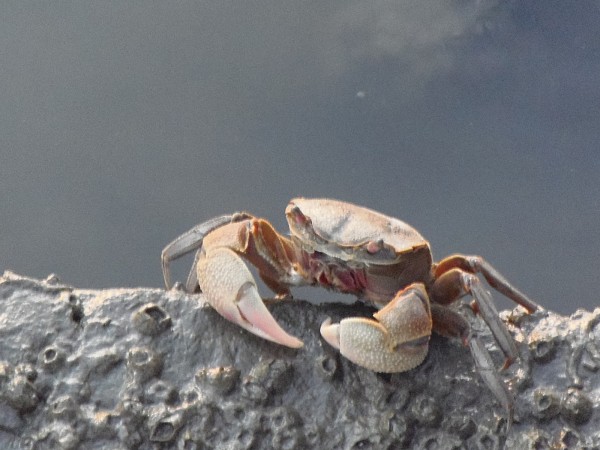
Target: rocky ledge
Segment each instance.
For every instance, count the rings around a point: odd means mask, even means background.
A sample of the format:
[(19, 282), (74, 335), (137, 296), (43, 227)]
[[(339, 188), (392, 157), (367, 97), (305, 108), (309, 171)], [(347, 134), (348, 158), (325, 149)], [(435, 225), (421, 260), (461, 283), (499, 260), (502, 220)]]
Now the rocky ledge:
[[(316, 305), (297, 300), (269, 304), (274, 316), (284, 328), (305, 341), (305, 348), (293, 351), (262, 340), (226, 322), (196, 295), (188, 295), (179, 290), (137, 289), (86, 290), (64, 285), (53, 275), (42, 281), (7, 272), (0, 279), (0, 447), (4, 449), (211, 449), (302, 449), (306, 448), (375, 449), (415, 448), (420, 449), (520, 448), (600, 448), (600, 374), (600, 307), (592, 312), (579, 310), (567, 318), (545, 310), (528, 316), (519, 308), (501, 314), (518, 344), (522, 357), (501, 375), (515, 397), (515, 422), (507, 428), (505, 412), (479, 378), (468, 350), (461, 343), (433, 336), (429, 356), (421, 366), (404, 374), (380, 375), (356, 366), (340, 357), (319, 337), (318, 326), (329, 315), (334, 321), (350, 315), (368, 315), (373, 312), (361, 305)], [(499, 366), (502, 358), (480, 320), (472, 316), (473, 326), (479, 329)]]

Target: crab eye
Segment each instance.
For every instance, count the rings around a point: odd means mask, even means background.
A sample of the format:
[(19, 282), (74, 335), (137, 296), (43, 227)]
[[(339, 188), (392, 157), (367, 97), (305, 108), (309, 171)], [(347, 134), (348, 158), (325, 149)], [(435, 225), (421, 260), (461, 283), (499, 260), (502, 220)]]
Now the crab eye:
[(377, 253), (383, 249), (384, 245), (383, 239), (380, 239), (376, 241), (369, 241), (366, 245), (366, 249), (368, 253), (373, 254)]
[(303, 224), (301, 225), (309, 224), (311, 223), (311, 219), (302, 213), (302, 212), (298, 206), (293, 206), (289, 211), (289, 212), (293, 217), (294, 221), (298, 224)]

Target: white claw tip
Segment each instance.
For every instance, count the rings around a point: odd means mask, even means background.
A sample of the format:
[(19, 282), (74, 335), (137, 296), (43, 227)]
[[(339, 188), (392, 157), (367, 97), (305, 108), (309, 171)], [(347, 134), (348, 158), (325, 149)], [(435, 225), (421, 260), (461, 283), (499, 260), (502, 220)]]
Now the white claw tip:
[(323, 338), (332, 346), (337, 349), (340, 349), (340, 334), (339, 330), (340, 324), (331, 324), (331, 318), (327, 318), (322, 324), (320, 328), (320, 332)]

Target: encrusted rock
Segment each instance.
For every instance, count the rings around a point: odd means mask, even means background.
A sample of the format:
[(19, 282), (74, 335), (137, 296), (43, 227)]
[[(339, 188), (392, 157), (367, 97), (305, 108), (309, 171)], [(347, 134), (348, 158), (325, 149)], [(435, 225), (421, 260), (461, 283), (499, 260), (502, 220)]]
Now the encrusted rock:
[[(60, 283), (56, 276), (40, 281), (6, 272), (0, 282), (0, 448), (115, 449), (181, 448), (186, 449), (310, 448), (377, 449), (416, 448), (468, 449), (472, 448), (567, 449), (600, 448), (600, 326), (600, 308), (593, 312), (579, 311), (567, 318), (544, 310), (528, 316), (520, 308), (500, 314), (515, 337), (522, 358), (499, 374), (515, 396), (513, 424), (508, 428), (506, 413), (478, 376), (468, 349), (460, 342), (432, 336), (429, 355), (421, 366), (403, 374), (379, 375), (348, 362), (321, 340), (318, 330), (325, 317), (369, 316), (373, 311), (364, 305), (312, 304), (296, 300), (268, 305), (286, 330), (302, 339), (306, 346), (296, 351), (260, 339), (225, 321), (196, 295), (153, 289), (78, 290)], [(472, 316), (473, 325), (499, 367), (504, 358), (484, 325)]]
[(531, 336), (529, 342), (529, 346), (530, 352), (533, 358), (536, 362), (543, 363), (548, 362), (555, 356), (556, 348), (555, 344), (555, 340), (548, 336)]
[(198, 385), (222, 395), (229, 393), (236, 385), (239, 379), (240, 371), (235, 368), (236, 367), (201, 368), (196, 374), (195, 378)]
[(533, 408), (533, 414), (541, 420), (549, 420), (555, 417), (560, 412), (561, 402), (559, 396), (551, 389), (547, 389), (541, 388), (534, 391), (533, 397), (534, 401)]
[(574, 388), (569, 388), (564, 397), (562, 404), (562, 415), (569, 421), (578, 425), (585, 424), (591, 417), (593, 412), (594, 406), (591, 400), (582, 392), (578, 389)]
[(317, 372), (323, 379), (328, 381), (333, 379), (337, 373), (338, 365), (337, 359), (331, 356), (325, 355), (321, 355), (316, 359), (315, 366)]
[(13, 408), (21, 413), (26, 413), (35, 409), (39, 403), (40, 399), (39, 393), (33, 383), (37, 377), (37, 373), (34, 369), (27, 365), (20, 364), (13, 368), (9, 364), (2, 362), (0, 365), (0, 401), (4, 400)]
[(438, 428), (438, 426), (442, 417), (442, 412), (439, 404), (435, 399), (428, 395), (424, 394), (420, 394), (415, 397), (409, 410), (413, 418), (420, 424), (434, 428)]
[(133, 371), (139, 382), (143, 382), (158, 375), (162, 369), (162, 357), (153, 350), (148, 347), (131, 347), (127, 354), (127, 366)]
[(146, 390), (144, 397), (144, 402), (150, 404), (158, 404), (162, 403), (168, 405), (173, 405), (178, 402), (179, 397), (177, 389), (169, 383), (163, 380), (158, 379), (150, 383)]
[(133, 313), (132, 320), (134, 326), (138, 332), (151, 336), (154, 336), (167, 329), (171, 326), (172, 321), (168, 313), (161, 307), (153, 303), (150, 303), (143, 306)]
[(64, 363), (66, 356), (64, 351), (60, 348), (55, 345), (51, 345), (42, 350), (39, 355), (39, 363), (43, 370), (51, 373), (56, 371), (61, 368)]
[(58, 419), (70, 422), (74, 420), (77, 416), (79, 408), (72, 397), (67, 395), (64, 395), (57, 398), (51, 405), (51, 414), (55, 416)]
[(163, 443), (173, 441), (182, 425), (183, 419), (183, 414), (178, 410), (177, 412), (170, 414), (151, 420), (151, 424), (150, 441)]

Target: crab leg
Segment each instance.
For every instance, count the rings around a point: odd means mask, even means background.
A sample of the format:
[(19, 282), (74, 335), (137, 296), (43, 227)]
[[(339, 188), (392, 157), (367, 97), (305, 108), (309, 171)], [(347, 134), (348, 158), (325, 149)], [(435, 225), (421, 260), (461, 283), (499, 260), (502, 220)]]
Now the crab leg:
[(541, 308), (538, 304), (530, 299), (523, 293), (513, 286), (489, 263), (480, 256), (469, 256), (457, 254), (445, 258), (436, 265), (435, 274), (436, 278), (454, 268), (460, 269), (473, 274), (481, 273), (489, 284), (496, 290), (523, 307), (527, 309), (530, 314)]
[(468, 256), (457, 254), (448, 257), (439, 262), (435, 268), (435, 276), (436, 280), (430, 292), (433, 300), (438, 303), (448, 304), (468, 293), (474, 297), (476, 304), (476, 310), (482, 317), (489, 327), (503, 352), (506, 358), (503, 369), (507, 367), (514, 361), (518, 354), (515, 344), (506, 327), (499, 318), (497, 310), (494, 305), (491, 295), (481, 284), (475, 274), (481, 273), (491, 286), (515, 302), (527, 309), (530, 313), (537, 310), (541, 307), (513, 286), (490, 264), (479, 256)]
[(447, 337), (454, 337), (462, 339), (463, 343), (468, 346), (474, 359), (478, 372), (488, 387), (508, 413), (508, 424), (512, 423), (513, 407), (513, 399), (506, 386), (499, 377), (489, 353), (481, 341), (476, 334), (472, 332), (469, 322), (462, 316), (456, 312), (444, 306), (432, 302), (431, 306), (433, 325), (433, 330), (440, 335)]
[[(166, 288), (170, 289), (171, 285), (170, 262), (175, 260), (193, 251), (201, 248), (204, 237), (212, 231), (226, 224), (243, 220), (252, 217), (246, 213), (236, 213), (229, 215), (223, 215), (206, 221), (194, 227), (181, 235), (167, 245), (162, 251), (161, 258), (163, 275)], [(194, 291), (197, 283), (196, 272), (197, 257), (196, 256), (186, 284), (186, 289), (190, 292)]]
[(344, 319), (338, 324), (331, 324), (329, 317), (321, 326), (321, 334), (328, 343), (339, 350), (342, 355), (354, 363), (374, 371), (391, 373), (407, 371), (419, 365), (428, 353), (428, 345), (432, 324), (431, 313), (427, 294), (422, 284), (413, 284), (398, 293), (394, 299), (374, 315), (375, 320), (357, 317)]
[(471, 294), (476, 302), (478, 312), (482, 317), (488, 326), (498, 344), (505, 356), (505, 362), (503, 368), (509, 367), (519, 354), (513, 339), (505, 325), (500, 319), (492, 298), (489, 292), (484, 289), (479, 279), (474, 275), (457, 268), (454, 268), (443, 274), (436, 280), (430, 291), (433, 301), (438, 304), (447, 305), (457, 300), (467, 294)]
[(197, 265), (199, 281), (207, 301), (224, 317), (260, 337), (293, 348), (297, 348), (303, 345), (302, 341), (286, 333), (278, 324), (267, 309), (258, 293), (254, 279), (241, 258), (233, 251), (226, 247), (218, 247), (201, 254)]

